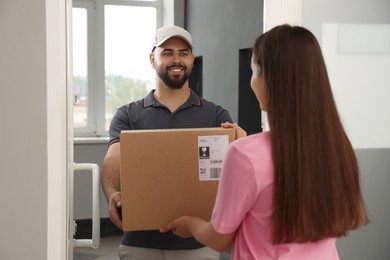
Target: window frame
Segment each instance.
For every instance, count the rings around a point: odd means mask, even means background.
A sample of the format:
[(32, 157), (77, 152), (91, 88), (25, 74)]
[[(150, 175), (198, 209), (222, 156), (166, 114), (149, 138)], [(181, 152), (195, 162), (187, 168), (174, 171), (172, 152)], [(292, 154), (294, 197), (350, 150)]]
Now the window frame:
[(108, 133), (105, 129), (105, 54), (105, 34), (104, 29), (105, 25), (104, 18), (104, 13), (105, 5), (132, 6), (152, 7), (156, 8), (156, 27), (162, 24), (162, 0), (103, 0), (73, 0), (73, 7), (78, 8), (85, 8), (87, 11), (87, 76), (88, 99), (87, 114), (88, 127), (73, 127), (75, 137), (107, 137)]

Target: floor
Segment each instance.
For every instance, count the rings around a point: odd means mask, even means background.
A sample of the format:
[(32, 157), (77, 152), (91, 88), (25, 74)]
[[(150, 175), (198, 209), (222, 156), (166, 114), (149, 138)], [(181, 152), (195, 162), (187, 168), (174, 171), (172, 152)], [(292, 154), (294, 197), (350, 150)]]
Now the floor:
[[(100, 243), (100, 247), (97, 249), (89, 248), (85, 247), (81, 248), (75, 248), (74, 253), (73, 260), (118, 260), (118, 248), (121, 240), (121, 236), (114, 236), (110, 237), (105, 237), (101, 238)], [(225, 252), (221, 254), (220, 260), (229, 260), (230, 258), (229, 253)]]
[(100, 248), (96, 249), (85, 247), (74, 248), (74, 251), (73, 260), (117, 260), (119, 259), (118, 254), (118, 248), (121, 240), (121, 236), (113, 236), (111, 237), (104, 237), (100, 239)]

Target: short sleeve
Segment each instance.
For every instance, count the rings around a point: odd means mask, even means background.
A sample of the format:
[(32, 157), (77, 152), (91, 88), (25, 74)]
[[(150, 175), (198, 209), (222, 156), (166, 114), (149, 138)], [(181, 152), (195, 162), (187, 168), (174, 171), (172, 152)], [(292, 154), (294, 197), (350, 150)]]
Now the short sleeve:
[(224, 160), (224, 163), (222, 169), (221, 178), (211, 221), (214, 228), (218, 233), (230, 233), (236, 231), (247, 213), (252, 207), (256, 200), (257, 196), (257, 189), (254, 168), (249, 159), (233, 142), (229, 148)]
[(119, 107), (113, 118), (110, 125), (109, 130), (109, 134), (110, 138), (109, 141), (109, 145), (119, 141), (120, 137), (120, 134), (122, 130), (130, 130), (129, 118), (128, 115), (127, 111), (126, 106)]
[(230, 116), (227, 110), (221, 107), (222, 106), (218, 106), (216, 107), (217, 113), (217, 126), (220, 126), (221, 124), (222, 123), (229, 122), (233, 123), (233, 121)]

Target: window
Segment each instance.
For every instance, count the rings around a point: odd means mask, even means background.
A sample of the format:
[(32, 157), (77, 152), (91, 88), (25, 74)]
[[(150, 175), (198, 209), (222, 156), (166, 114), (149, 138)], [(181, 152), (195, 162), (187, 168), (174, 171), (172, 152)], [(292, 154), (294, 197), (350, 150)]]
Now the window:
[(149, 62), (149, 56), (153, 35), (159, 22), (161, 0), (150, 1), (130, 0), (98, 0), (94, 1), (84, 0), (73, 0), (72, 18), (73, 82), (75, 98), (74, 107), (74, 136), (106, 136), (111, 120), (118, 107), (144, 97), (155, 85), (155, 73)]
[(88, 87), (88, 75), (87, 70), (88, 66), (87, 43), (87, 8), (73, 8), (72, 16), (74, 21), (78, 25), (73, 27), (73, 88), (74, 93), (75, 97), (74, 108), (74, 127), (85, 128), (89, 126), (88, 117)]

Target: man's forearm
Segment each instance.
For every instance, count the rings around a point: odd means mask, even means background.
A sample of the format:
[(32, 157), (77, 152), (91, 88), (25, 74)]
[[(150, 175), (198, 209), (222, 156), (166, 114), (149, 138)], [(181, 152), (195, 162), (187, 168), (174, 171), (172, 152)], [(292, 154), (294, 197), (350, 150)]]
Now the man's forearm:
[(104, 160), (101, 173), (101, 184), (104, 194), (108, 202), (113, 193), (120, 191), (120, 147), (119, 143), (115, 143), (110, 146), (107, 152), (107, 154)]
[(101, 176), (101, 185), (107, 201), (109, 201), (109, 200), (114, 193), (120, 191), (120, 178), (119, 169), (115, 169), (110, 167), (104, 164), (102, 169)]

